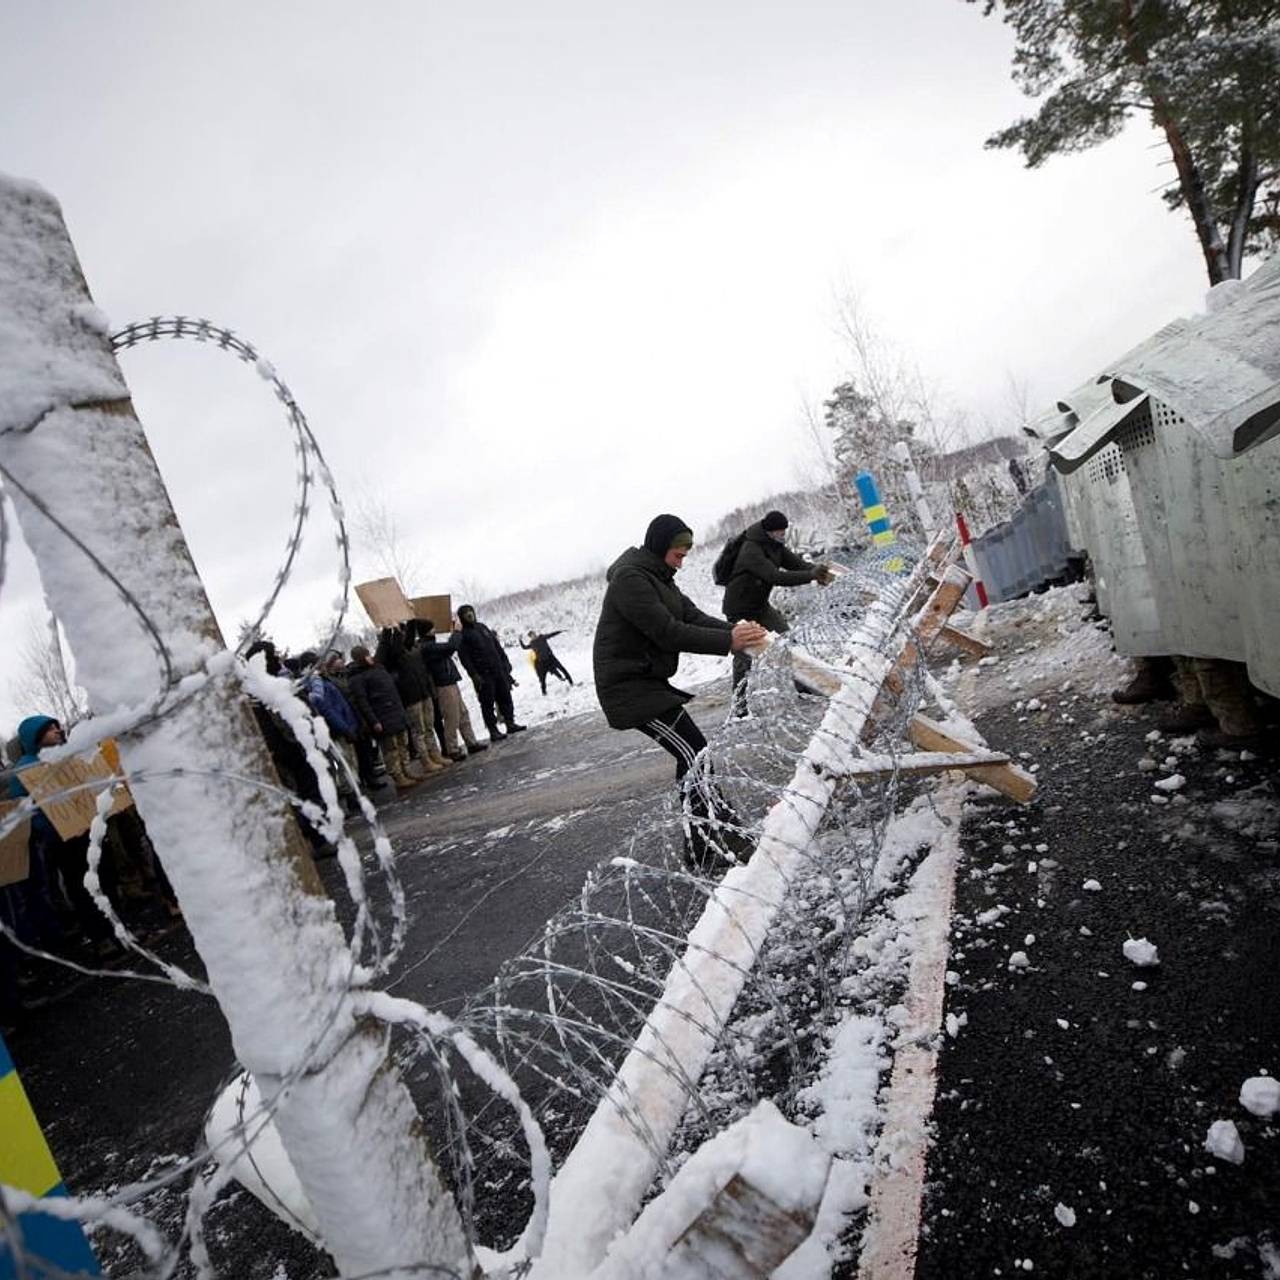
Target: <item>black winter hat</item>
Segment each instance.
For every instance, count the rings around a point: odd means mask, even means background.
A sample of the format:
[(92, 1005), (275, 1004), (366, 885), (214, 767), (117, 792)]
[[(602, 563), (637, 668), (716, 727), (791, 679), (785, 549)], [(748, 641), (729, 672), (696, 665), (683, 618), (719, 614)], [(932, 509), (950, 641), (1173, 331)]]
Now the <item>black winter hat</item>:
[(771, 532), (787, 529), (789, 523), (785, 514), (777, 510), (772, 510), (765, 515), (761, 522), (763, 530)]
[(644, 547), (659, 557), (664, 557), (672, 547), (678, 545), (691, 546), (693, 539), (692, 531), (683, 520), (673, 514), (660, 514), (651, 521), (647, 529), (643, 543)]

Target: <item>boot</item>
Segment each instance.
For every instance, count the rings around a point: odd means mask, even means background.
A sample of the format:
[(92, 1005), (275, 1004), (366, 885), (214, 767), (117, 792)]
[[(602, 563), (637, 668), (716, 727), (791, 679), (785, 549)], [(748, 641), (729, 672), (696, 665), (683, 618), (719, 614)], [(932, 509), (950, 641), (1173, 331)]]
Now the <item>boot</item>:
[(436, 747), (433, 746), (428, 748), (426, 754), (428, 759), (432, 764), (437, 766), (442, 769), (449, 766), (451, 760), (440, 752)]
[(514, 722), (508, 722), (506, 725), (506, 730), (508, 735), (527, 730), (527, 726)]
[(464, 761), (468, 758), (468, 751), (459, 750), (459, 751), (449, 753), (449, 759), (454, 763), (460, 763)]
[(430, 755), (426, 755), (418, 762), (425, 776), (433, 775), (443, 772), (445, 768), (444, 762), (437, 763), (432, 759)]
[(466, 741), (466, 746), (467, 754), (473, 754), (487, 750), (489, 744), (480, 742), (479, 740)]
[(1156, 727), (1163, 733), (1175, 736), (1191, 734), (1200, 729), (1216, 729), (1216, 721), (1204, 703), (1188, 704), (1180, 701), (1172, 710), (1156, 721)]
[(1171, 700), (1177, 696), (1171, 680), (1168, 659), (1142, 658), (1135, 661), (1136, 671), (1131, 681), (1126, 685), (1113, 691), (1111, 695), (1114, 702), (1121, 705), (1143, 705), (1151, 702)]
[(424, 759), (410, 759), (406, 764), (405, 772), (409, 778), (416, 780), (420, 780), (425, 777), (428, 770)]

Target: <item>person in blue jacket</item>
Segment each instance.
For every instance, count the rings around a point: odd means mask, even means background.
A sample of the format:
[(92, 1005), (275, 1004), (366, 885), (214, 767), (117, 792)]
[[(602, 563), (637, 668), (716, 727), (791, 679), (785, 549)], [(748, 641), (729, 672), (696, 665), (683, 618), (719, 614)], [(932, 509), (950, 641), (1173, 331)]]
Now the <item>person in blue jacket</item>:
[[(110, 926), (83, 884), (88, 867), (88, 834), (64, 840), (42, 810), (32, 816), (29, 846), (30, 870), (27, 885), (27, 906), (34, 930), (52, 942), (53, 922), (57, 920), (59, 899), (65, 898), (74, 914), (80, 942), (95, 958), (106, 959), (121, 953)], [(29, 716), (19, 724), (18, 737), (22, 752), (10, 781), (10, 795), (18, 799), (28, 794), (18, 775), (24, 767), (38, 762), (40, 752), (66, 742), (61, 723), (47, 715)], [(104, 857), (99, 865), (100, 881), (108, 897), (113, 896), (114, 885), (109, 861)], [(57, 933), (65, 938), (61, 925)]]

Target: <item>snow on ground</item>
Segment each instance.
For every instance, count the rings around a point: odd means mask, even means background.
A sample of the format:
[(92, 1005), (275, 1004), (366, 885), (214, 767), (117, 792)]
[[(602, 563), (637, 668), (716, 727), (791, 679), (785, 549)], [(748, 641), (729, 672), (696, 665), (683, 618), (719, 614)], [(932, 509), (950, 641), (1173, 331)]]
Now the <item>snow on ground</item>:
[[(966, 708), (970, 716), (1025, 699), (1028, 713), (1046, 709), (1037, 695), (1071, 690), (1087, 696), (1125, 684), (1131, 673), (1131, 664), (1113, 651), (1109, 629), (1093, 617), (1092, 606), (1083, 601), (1089, 592), (1082, 584), (1073, 584), (990, 607), (985, 614), (986, 633), (996, 652), (981, 661), (972, 705)], [(942, 678), (945, 686), (953, 684), (965, 668), (956, 660)], [(954, 625), (963, 630), (971, 630), (976, 620), (973, 614), (955, 614)]]

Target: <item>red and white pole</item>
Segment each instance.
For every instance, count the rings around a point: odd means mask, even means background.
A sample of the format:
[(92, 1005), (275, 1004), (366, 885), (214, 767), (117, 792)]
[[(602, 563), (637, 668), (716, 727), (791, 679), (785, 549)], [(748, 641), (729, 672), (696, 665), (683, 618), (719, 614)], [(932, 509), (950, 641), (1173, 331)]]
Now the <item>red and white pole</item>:
[(980, 609), (985, 609), (989, 603), (985, 587), (979, 574), (975, 553), (972, 548), (970, 532), (962, 512), (957, 511), (955, 517), (966, 564), (971, 574)]

